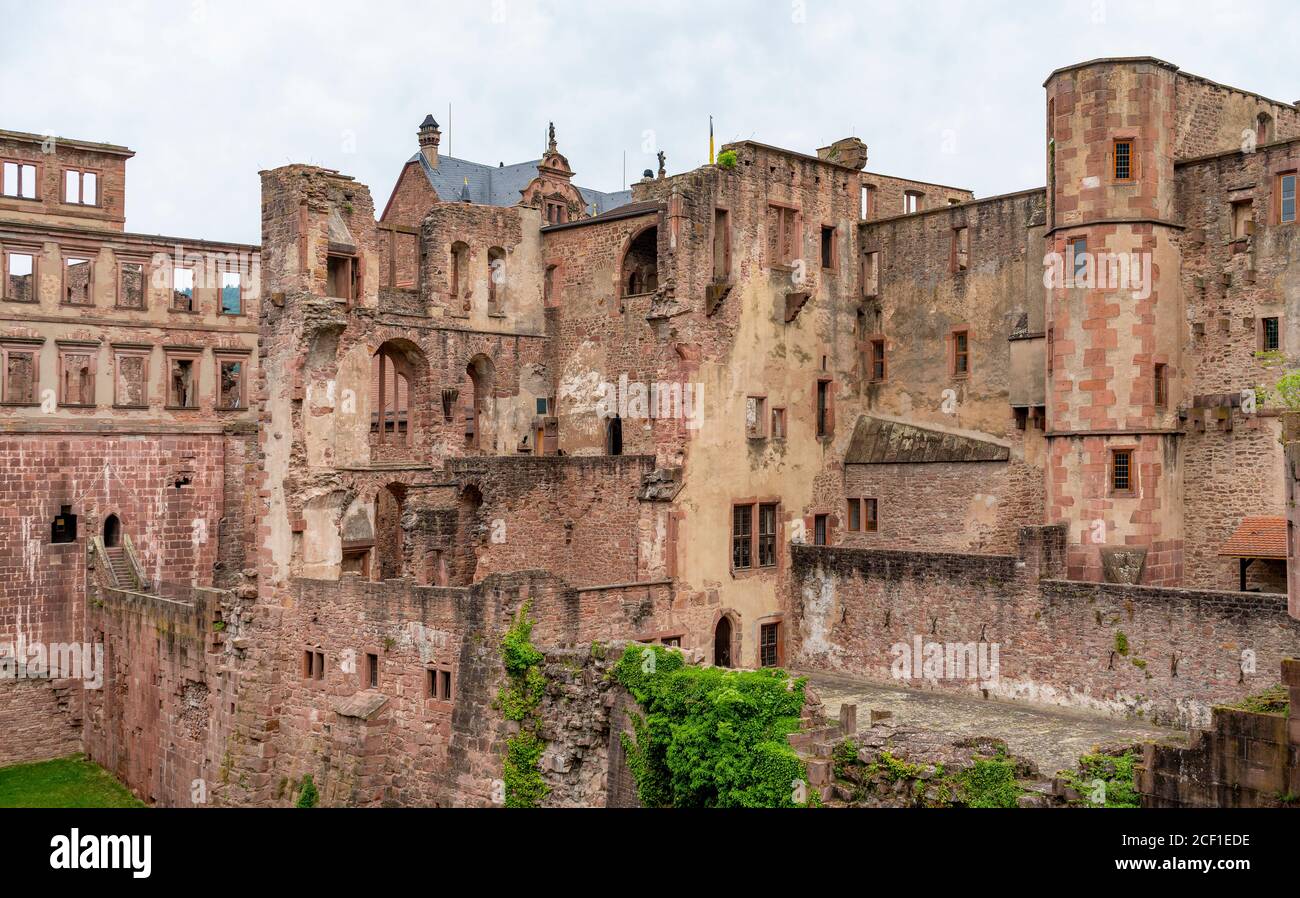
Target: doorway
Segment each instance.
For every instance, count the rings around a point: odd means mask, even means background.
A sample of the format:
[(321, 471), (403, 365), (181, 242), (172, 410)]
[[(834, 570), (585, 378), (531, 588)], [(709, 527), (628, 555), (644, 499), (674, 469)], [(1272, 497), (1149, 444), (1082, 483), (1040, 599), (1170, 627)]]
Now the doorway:
[(111, 548), (119, 546), (121, 542), (121, 527), (119, 517), (115, 514), (111, 514), (104, 520), (103, 531), (103, 543), (106, 548)]
[(723, 616), (719, 620), (715, 630), (714, 661), (715, 666), (729, 668), (733, 666), (732, 659), (732, 625), (730, 620), (727, 616)]

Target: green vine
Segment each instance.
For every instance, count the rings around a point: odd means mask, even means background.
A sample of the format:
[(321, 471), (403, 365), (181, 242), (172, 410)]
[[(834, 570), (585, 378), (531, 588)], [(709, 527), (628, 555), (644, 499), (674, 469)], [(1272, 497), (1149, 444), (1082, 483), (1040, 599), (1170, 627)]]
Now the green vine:
[(295, 805), (296, 808), (313, 808), (317, 806), (319, 799), (319, 794), (311, 774), (306, 774), (303, 779), (301, 785), (300, 793)]
[(815, 792), (806, 786), (806, 768), (785, 737), (798, 729), (804, 698), (804, 679), (791, 680), (782, 670), (737, 671), (686, 666), (681, 653), (661, 646), (635, 645), (627, 647), (614, 669), (615, 678), (638, 700), (645, 714), (632, 716), (633, 733), (622, 737), (628, 765), (635, 779), (641, 803), (647, 807), (785, 807), (817, 805)]
[(531, 643), (531, 634), (534, 622), (529, 616), (531, 603), (525, 603), (501, 640), (501, 651), (507, 679), (498, 692), (497, 704), (506, 719), (520, 724), (518, 731), (508, 739), (503, 764), (505, 807), (538, 807), (549, 791), (542, 778), (539, 764), (544, 745), (538, 733), (541, 718), (538, 712), (545, 690), (546, 680), (541, 668), (544, 657)]

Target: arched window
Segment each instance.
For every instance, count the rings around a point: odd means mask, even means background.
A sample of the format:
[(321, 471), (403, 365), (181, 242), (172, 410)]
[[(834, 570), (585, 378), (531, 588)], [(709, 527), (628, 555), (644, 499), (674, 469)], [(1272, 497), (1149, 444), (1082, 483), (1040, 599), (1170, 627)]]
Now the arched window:
[(372, 356), (371, 389), (371, 432), (378, 443), (409, 447), (411, 439), (410, 365), (404, 352), (389, 344), (385, 344)]
[(487, 255), (488, 265), (488, 310), (491, 315), (500, 312), (504, 301), (506, 282), (506, 265), (504, 248), (494, 247), (489, 248)]
[(466, 371), (471, 383), (470, 404), (466, 409), (466, 441), (469, 448), (483, 450), (490, 448), (491, 444), (489, 437), (483, 431), (488, 422), (489, 401), (493, 395), (495, 374), (493, 362), (485, 355), (480, 354), (473, 357), (467, 365)]
[(657, 290), (657, 227), (653, 226), (642, 231), (630, 244), (624, 257), (621, 272), (621, 287), (624, 296), (652, 293)]

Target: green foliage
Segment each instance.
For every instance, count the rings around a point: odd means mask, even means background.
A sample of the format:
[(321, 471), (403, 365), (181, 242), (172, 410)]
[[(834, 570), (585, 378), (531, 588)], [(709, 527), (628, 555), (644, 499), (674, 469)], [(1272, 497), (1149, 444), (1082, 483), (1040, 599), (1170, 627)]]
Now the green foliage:
[(615, 676), (641, 705), (645, 716), (633, 715), (633, 735), (623, 737), (629, 767), (636, 781), (642, 804), (648, 807), (792, 807), (795, 781), (807, 781), (803, 763), (789, 745), (785, 736), (797, 730), (804, 699), (804, 680), (793, 681), (781, 670), (740, 671), (685, 666), (681, 653), (659, 646), (629, 645), (614, 669)]
[(1129, 643), (1126, 634), (1122, 631), (1117, 631), (1115, 637), (1114, 650), (1121, 655), (1127, 656), (1129, 652)]
[(1136, 750), (1131, 749), (1119, 754), (1094, 753), (1082, 756), (1079, 760), (1079, 771), (1063, 771), (1059, 775), (1066, 784), (1085, 797), (1079, 804), (1091, 807), (1100, 807), (1089, 800), (1099, 779), (1104, 784), (1105, 808), (1135, 808), (1140, 806), (1140, 798), (1136, 788), (1135, 779)]
[(319, 801), (319, 795), (311, 774), (306, 774), (303, 778), (298, 798), (294, 807), (301, 808), (313, 808), (317, 806)]
[[(1262, 385), (1255, 387), (1257, 406), (1271, 405), (1292, 411), (1300, 411), (1300, 370), (1291, 370), (1282, 375), (1272, 388)], [(1269, 353), (1257, 352), (1256, 357), (1263, 365), (1271, 361), (1282, 361), (1281, 354), (1271, 350)], [(1276, 356), (1276, 359), (1261, 358), (1269, 355)]]
[(846, 738), (835, 747), (832, 754), (834, 775), (839, 778), (844, 778), (849, 768), (857, 762), (858, 746), (853, 738)]
[(729, 170), (736, 167), (738, 160), (737, 153), (733, 150), (723, 150), (717, 157), (717, 163), (721, 168)]
[(519, 730), (507, 740), (503, 769), (506, 807), (537, 807), (549, 791), (542, 778), (539, 763), (544, 745), (537, 732), (540, 723), (538, 710), (545, 692), (546, 680), (541, 668), (544, 655), (531, 644), (531, 634), (534, 622), (529, 616), (531, 603), (525, 603), (520, 609), (513, 624), (502, 637), (501, 653), (508, 680), (498, 691), (497, 704), (506, 719), (519, 723)]
[(0, 768), (0, 808), (40, 807), (45, 808), (137, 808), (145, 805), (106, 770), (78, 755), (70, 757)]
[(957, 791), (961, 799), (969, 808), (1017, 808), (1017, 800), (1023, 791), (1017, 780), (1014, 762), (1002, 756), (994, 758), (976, 758), (972, 765), (955, 776)]
[(1263, 714), (1280, 715), (1285, 716), (1289, 714), (1289, 695), (1287, 687), (1279, 684), (1252, 695), (1248, 696), (1239, 702), (1224, 706), (1233, 709)]

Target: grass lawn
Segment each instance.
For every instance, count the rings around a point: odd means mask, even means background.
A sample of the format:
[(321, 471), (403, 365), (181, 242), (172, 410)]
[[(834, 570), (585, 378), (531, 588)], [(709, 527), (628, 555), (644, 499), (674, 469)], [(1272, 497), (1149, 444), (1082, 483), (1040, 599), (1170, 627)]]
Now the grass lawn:
[(0, 808), (40, 807), (45, 808), (98, 808), (145, 807), (128, 789), (103, 768), (77, 755), (66, 758), (0, 768)]

